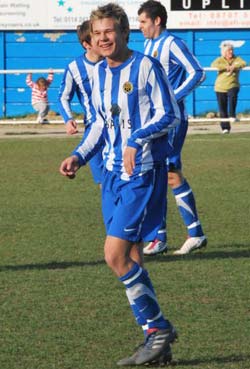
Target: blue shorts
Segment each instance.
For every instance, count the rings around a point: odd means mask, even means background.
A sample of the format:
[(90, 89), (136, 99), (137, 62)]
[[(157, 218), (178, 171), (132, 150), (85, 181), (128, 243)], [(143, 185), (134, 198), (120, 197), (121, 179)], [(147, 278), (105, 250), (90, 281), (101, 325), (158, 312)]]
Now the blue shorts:
[(180, 124), (172, 130), (169, 134), (168, 139), (171, 144), (172, 148), (168, 156), (168, 160), (167, 162), (169, 171), (180, 170), (182, 169), (181, 154), (188, 128), (188, 120), (186, 119), (182, 119)]
[(166, 212), (166, 194), (167, 190), (166, 171), (166, 167), (164, 164), (141, 175), (134, 176), (128, 181), (120, 180), (120, 173), (116, 173), (104, 170), (102, 188), (102, 206), (103, 214), (107, 235), (116, 237), (133, 242), (150, 241), (154, 240), (161, 228), (162, 220), (165, 216)]
[(90, 159), (89, 164), (93, 178), (95, 183), (100, 184), (102, 183), (103, 167), (103, 161), (102, 152), (101, 150), (98, 152)]

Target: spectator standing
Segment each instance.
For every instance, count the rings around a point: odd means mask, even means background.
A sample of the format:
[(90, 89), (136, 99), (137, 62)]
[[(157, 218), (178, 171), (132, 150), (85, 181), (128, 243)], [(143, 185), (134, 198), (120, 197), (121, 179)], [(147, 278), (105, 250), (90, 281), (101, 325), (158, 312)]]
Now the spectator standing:
[[(184, 101), (185, 97), (204, 80), (205, 76), (204, 71), (195, 57), (189, 50), (184, 42), (166, 29), (167, 17), (167, 12), (165, 8), (159, 1), (150, 0), (143, 3), (138, 10), (139, 22), (139, 27), (146, 39), (144, 47), (144, 53), (153, 57), (160, 61), (174, 90), (174, 92), (181, 114), (181, 124), (176, 127), (169, 135), (169, 141), (171, 148), (168, 157), (168, 183), (171, 188), (177, 204), (180, 214), (187, 229), (188, 237), (180, 249), (173, 252), (177, 255), (183, 255), (206, 246), (207, 239), (203, 232), (196, 208), (196, 204), (193, 192), (187, 180), (183, 175), (182, 170), (181, 152), (183, 147), (188, 127), (188, 119)], [(149, 243), (144, 249), (144, 255), (153, 255), (167, 251), (166, 220), (164, 216), (162, 226), (155, 241)]]
[(105, 167), (102, 186), (102, 207), (107, 236), (104, 245), (105, 260), (124, 287), (132, 310), (138, 323), (145, 329), (146, 338), (144, 344), (139, 347), (133, 355), (117, 362), (119, 366), (138, 365), (155, 362), (162, 363), (171, 360), (171, 345), (177, 336), (175, 329), (162, 313), (148, 273), (143, 266), (142, 241), (148, 241), (156, 235), (165, 212), (166, 198), (166, 150), (167, 132), (179, 123), (179, 110), (172, 91), (160, 63), (138, 52), (129, 49), (127, 44), (129, 37), (129, 24), (127, 15), (119, 5), (111, 3), (97, 8), (90, 16), (92, 36), (105, 59), (94, 67), (92, 96), (96, 114), (93, 118), (89, 134), (74, 151), (72, 155), (64, 160), (60, 167), (61, 175), (73, 177), (77, 170), (86, 163), (100, 146), (105, 142), (104, 155)]
[(33, 82), (32, 77), (32, 73), (28, 73), (26, 79), (26, 84), (30, 87), (32, 91), (31, 98), (32, 108), (33, 106), (34, 110), (38, 112), (37, 123), (43, 123), (41, 124), (49, 123), (49, 122), (46, 118), (47, 115), (49, 111), (48, 90), (49, 87), (53, 80), (53, 76), (54, 74), (52, 69), (51, 69), (46, 79), (44, 77), (40, 77), (35, 81), (37, 82)]
[(235, 123), (236, 119), (236, 111), (238, 95), (240, 89), (239, 76), (240, 69), (246, 66), (246, 62), (240, 57), (234, 54), (234, 49), (233, 45), (229, 42), (223, 42), (221, 46), (221, 56), (217, 58), (212, 62), (211, 66), (218, 69), (218, 74), (216, 79), (214, 88), (216, 93), (220, 116), (222, 118), (231, 118), (227, 121), (223, 121), (220, 123), (223, 135), (224, 134), (230, 133), (231, 128), (230, 121)]
[[(87, 135), (89, 131), (91, 118), (93, 113), (92, 100), (91, 101), (92, 88), (93, 70), (96, 63), (102, 59), (96, 47), (92, 43), (90, 31), (90, 21), (85, 21), (77, 27), (77, 33), (79, 41), (85, 52), (69, 63), (64, 72), (59, 91), (58, 104), (60, 113), (66, 125), (66, 132), (70, 135), (76, 134), (78, 132), (77, 125), (72, 113), (71, 102), (75, 94), (76, 94), (83, 110), (83, 118), (85, 129), (84, 135)], [(102, 150), (100, 150), (89, 162), (93, 178), (96, 183), (101, 184), (102, 178), (103, 161), (102, 156)]]

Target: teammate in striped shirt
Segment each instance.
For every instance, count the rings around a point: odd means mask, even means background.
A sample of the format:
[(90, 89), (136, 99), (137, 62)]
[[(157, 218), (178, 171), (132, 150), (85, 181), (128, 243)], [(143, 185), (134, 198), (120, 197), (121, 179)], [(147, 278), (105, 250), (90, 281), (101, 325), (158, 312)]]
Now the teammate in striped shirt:
[(46, 79), (44, 77), (40, 77), (35, 81), (37, 82), (33, 82), (32, 77), (32, 73), (28, 73), (26, 77), (26, 84), (30, 87), (32, 91), (31, 96), (31, 101), (33, 109), (38, 112), (37, 123), (48, 123), (48, 121), (46, 117), (49, 111), (48, 93), (48, 89), (53, 80), (53, 70), (50, 70), (50, 71)]
[[(203, 81), (205, 77), (204, 71), (195, 57), (189, 50), (184, 42), (179, 38), (170, 33), (166, 28), (167, 16), (167, 12), (165, 8), (159, 1), (150, 0), (143, 3), (138, 10), (139, 27), (146, 39), (144, 47), (145, 54), (153, 57), (160, 61), (163, 66), (174, 91), (181, 113), (181, 124), (174, 129), (169, 137), (169, 141), (172, 147), (168, 160), (168, 182), (175, 197), (178, 208), (188, 232), (188, 237), (181, 248), (173, 253), (179, 255), (186, 254), (192, 251), (200, 248), (206, 246), (207, 240), (205, 236), (197, 213), (194, 195), (189, 184), (183, 175), (182, 170), (181, 153), (187, 132), (188, 126), (188, 120), (184, 101), (185, 97)], [(162, 252), (167, 251), (166, 219), (164, 217), (162, 227), (156, 239), (148, 244), (144, 249), (144, 255), (154, 255)]]
[[(85, 129), (84, 134), (87, 135), (90, 128), (90, 123), (93, 112), (91, 97), (93, 70), (96, 63), (102, 59), (98, 51), (91, 42), (90, 28), (89, 21), (85, 21), (77, 27), (77, 33), (79, 41), (85, 52), (69, 63), (64, 72), (59, 91), (58, 102), (59, 111), (66, 125), (66, 131), (70, 136), (78, 132), (77, 123), (73, 117), (71, 103), (74, 96), (76, 94), (83, 110), (83, 118)], [(89, 163), (93, 178), (96, 183), (101, 184), (102, 180), (103, 161), (102, 158), (102, 150), (99, 150)]]
[[(86, 163), (105, 141), (104, 156), (105, 168), (102, 186), (102, 209), (107, 234), (104, 247), (105, 259), (108, 265), (123, 284), (132, 310), (139, 325), (143, 327), (146, 336), (144, 344), (131, 356), (119, 361), (117, 365), (137, 365), (154, 362), (162, 363), (171, 360), (171, 345), (177, 336), (173, 326), (164, 316), (161, 310), (149, 276), (143, 265), (143, 241), (150, 241), (156, 236), (166, 209), (166, 159), (167, 133), (179, 123), (179, 109), (163, 69), (158, 61), (128, 48), (129, 26), (127, 15), (119, 5), (111, 3), (100, 7), (91, 13), (92, 36), (105, 59), (95, 66), (93, 77), (93, 102), (96, 113), (89, 133), (69, 157), (64, 160), (60, 167), (61, 175), (74, 177), (78, 169)], [(158, 204), (163, 204), (160, 209)]]

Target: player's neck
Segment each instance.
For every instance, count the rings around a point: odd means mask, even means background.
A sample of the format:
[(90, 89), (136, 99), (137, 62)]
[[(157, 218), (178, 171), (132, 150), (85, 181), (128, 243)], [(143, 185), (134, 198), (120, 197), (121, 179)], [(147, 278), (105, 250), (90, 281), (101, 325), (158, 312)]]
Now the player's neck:
[(85, 53), (85, 57), (88, 58), (86, 59), (93, 63), (96, 63), (102, 59), (102, 57), (94, 52), (92, 52), (89, 50)]
[(162, 33), (163, 32), (165, 31), (165, 28), (160, 27), (156, 29), (154, 33), (152, 38), (155, 39), (157, 39)]
[(120, 65), (125, 62), (125, 61), (131, 57), (132, 53), (132, 51), (126, 47), (122, 50), (120, 51), (119, 55), (111, 57), (107, 57), (107, 62), (110, 67), (116, 67)]

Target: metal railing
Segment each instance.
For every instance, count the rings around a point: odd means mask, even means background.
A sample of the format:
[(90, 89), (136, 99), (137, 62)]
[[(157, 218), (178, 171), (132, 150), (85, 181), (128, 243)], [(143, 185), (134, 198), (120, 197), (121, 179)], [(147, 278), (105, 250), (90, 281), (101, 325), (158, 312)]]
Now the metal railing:
[[(0, 75), (3, 74), (13, 74), (20, 75), (18, 74), (39, 73), (48, 73), (52, 69), (54, 73), (56, 73), (60, 74), (64, 72), (64, 69), (56, 69), (50, 68), (48, 69), (18, 69), (0, 70)], [(197, 123), (199, 122), (206, 123), (221, 122), (225, 122), (232, 121), (232, 118), (221, 118), (217, 117), (213, 118), (208, 118), (204, 117), (200, 118), (190, 117), (189, 122)], [(35, 124), (37, 120), (32, 120), (12, 118), (13, 119), (0, 119), (0, 124), (12, 125), (19, 124)], [(57, 120), (51, 120), (50, 123), (53, 124), (62, 124), (64, 120), (61, 119)], [(218, 68), (208, 67), (204, 67), (205, 72), (206, 71), (216, 71), (217, 69)], [(245, 117), (242, 119), (238, 119), (238, 121), (250, 121), (250, 118)], [(242, 70), (250, 70), (250, 66), (242, 68)], [(82, 121), (77, 122), (82, 124)]]

